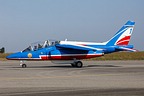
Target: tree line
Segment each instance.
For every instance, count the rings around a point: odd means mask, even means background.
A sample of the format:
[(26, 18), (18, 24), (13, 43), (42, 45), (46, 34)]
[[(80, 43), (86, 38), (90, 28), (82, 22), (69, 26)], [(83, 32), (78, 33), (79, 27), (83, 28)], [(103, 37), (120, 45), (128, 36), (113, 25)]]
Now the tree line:
[(5, 53), (5, 48), (3, 46), (0, 50), (0, 53)]

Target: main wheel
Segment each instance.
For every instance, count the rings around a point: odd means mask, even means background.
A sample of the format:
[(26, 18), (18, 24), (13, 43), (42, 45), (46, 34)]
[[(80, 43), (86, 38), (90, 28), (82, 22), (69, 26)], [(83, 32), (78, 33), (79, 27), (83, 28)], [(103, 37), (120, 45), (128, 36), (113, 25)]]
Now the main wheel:
[(26, 68), (28, 66), (26, 64), (22, 64), (22, 68)]
[(76, 67), (79, 68), (83, 67), (83, 63), (81, 61), (77, 61), (76, 63)]

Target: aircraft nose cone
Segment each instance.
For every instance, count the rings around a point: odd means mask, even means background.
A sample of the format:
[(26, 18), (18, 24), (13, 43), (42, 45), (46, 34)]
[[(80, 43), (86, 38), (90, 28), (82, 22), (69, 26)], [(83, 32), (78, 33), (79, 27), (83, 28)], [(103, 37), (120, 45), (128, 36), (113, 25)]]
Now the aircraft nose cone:
[(15, 54), (10, 54), (12, 55), (9, 55), (5, 58), (9, 60), (11, 59), (14, 59), (16, 57)]
[(6, 58), (6, 59), (10, 60), (9, 59), (13, 58), (13, 57), (12, 53), (10, 56), (9, 54)]
[(13, 53), (15, 54), (11, 54), (6, 57), (6, 59), (11, 60), (17, 59), (20, 58), (20, 54), (18, 53)]
[(5, 58), (8, 59), (12, 58), (11, 57), (11, 55), (9, 55)]

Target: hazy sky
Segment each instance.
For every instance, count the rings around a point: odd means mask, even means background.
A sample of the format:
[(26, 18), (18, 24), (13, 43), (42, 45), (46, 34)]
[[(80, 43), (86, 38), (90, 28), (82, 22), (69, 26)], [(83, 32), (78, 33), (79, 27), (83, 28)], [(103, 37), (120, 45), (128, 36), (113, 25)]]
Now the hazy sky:
[(27, 47), (27, 46), (33, 42), (46, 40), (49, 39), (63, 40), (67, 38), (68, 40), (89, 41), (101, 42), (109, 40), (125, 23), (129, 20), (135, 21), (136, 23), (131, 39), (130, 44), (134, 45), (136, 49), (140, 50), (144, 50), (144, 0), (0, 0), (0, 47), (5, 47), (7, 52), (15, 52), (20, 51)]

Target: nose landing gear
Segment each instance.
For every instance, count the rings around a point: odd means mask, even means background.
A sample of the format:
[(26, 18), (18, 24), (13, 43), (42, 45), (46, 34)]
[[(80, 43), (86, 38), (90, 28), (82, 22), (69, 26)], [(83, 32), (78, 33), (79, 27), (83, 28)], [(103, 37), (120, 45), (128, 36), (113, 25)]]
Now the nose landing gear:
[(20, 61), (20, 65), (22, 68), (26, 68), (28, 66), (23, 62), (25, 61)]

